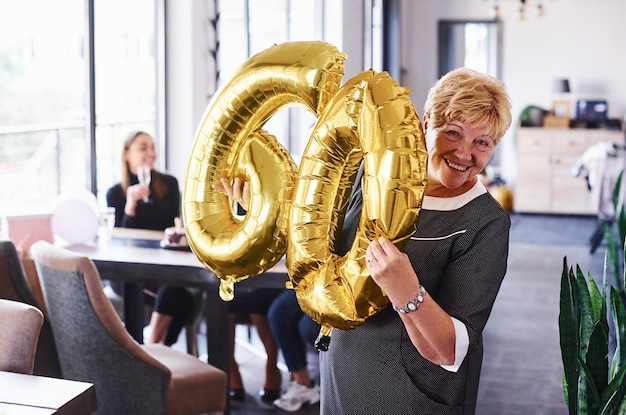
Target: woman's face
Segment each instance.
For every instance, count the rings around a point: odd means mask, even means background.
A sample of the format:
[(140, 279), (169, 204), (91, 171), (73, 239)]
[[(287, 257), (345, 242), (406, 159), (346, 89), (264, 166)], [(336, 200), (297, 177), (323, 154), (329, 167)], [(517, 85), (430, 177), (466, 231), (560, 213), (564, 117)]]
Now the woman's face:
[(148, 165), (152, 169), (154, 168), (154, 164), (156, 160), (156, 155), (153, 138), (147, 134), (139, 134), (132, 142), (126, 152), (126, 161), (128, 164), (130, 170), (133, 174), (137, 174), (137, 167), (143, 165)]
[(428, 180), (426, 190), (426, 195), (440, 197), (451, 197), (459, 195), (467, 191), (476, 183), (478, 174), (483, 171), (492, 156), (495, 145), (494, 139), (488, 135), (486, 128), (478, 128), (466, 123), (457, 120), (453, 120), (439, 128), (428, 128), (427, 121), (425, 125), (427, 150), (429, 154), (428, 161)]

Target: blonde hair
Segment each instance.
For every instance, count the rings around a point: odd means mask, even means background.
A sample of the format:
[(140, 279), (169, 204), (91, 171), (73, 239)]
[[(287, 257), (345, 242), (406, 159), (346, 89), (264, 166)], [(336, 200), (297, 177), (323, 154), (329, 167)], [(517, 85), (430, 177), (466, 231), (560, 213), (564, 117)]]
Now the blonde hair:
[(469, 68), (459, 68), (451, 71), (439, 79), (435, 85), (430, 89), (424, 107), (424, 119), (428, 121), (429, 128), (439, 128), (451, 121), (457, 120), (471, 124), (481, 128), (486, 128), (496, 145), (508, 129), (512, 121), (510, 98), (502, 81), (485, 74)]

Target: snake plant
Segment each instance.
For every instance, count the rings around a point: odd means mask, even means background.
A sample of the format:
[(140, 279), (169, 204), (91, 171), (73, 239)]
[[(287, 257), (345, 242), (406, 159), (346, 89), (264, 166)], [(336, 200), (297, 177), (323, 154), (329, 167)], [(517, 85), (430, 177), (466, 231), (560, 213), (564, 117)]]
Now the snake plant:
[[(623, 171), (618, 175), (612, 196), (612, 202), (614, 214), (614, 220), (605, 222), (604, 225), (603, 233), (607, 246), (606, 254), (608, 258), (609, 265), (615, 278), (615, 285), (623, 296), (625, 288), (623, 282), (619, 279), (620, 271), (620, 257), (619, 253), (624, 249), (624, 243), (626, 236), (626, 212), (623, 204), (620, 205), (620, 199), (621, 185), (623, 178)], [(618, 240), (614, 238), (613, 223), (616, 223)]]
[[(626, 413), (626, 308), (620, 292), (606, 283), (606, 260), (601, 292), (591, 274), (586, 277), (577, 264), (576, 270), (568, 265), (567, 258), (564, 258), (561, 280), (559, 326), (561, 352), (564, 369), (563, 383), (565, 399), (570, 415), (614, 415)], [(607, 314), (613, 319), (617, 346), (609, 368), (609, 327)], [(611, 311), (607, 313), (607, 305)]]

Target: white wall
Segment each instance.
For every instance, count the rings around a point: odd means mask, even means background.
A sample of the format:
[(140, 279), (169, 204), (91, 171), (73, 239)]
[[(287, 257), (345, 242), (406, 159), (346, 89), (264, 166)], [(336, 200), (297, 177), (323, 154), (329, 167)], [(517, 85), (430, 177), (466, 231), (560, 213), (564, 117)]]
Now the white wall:
[(210, 7), (212, 2), (201, 0), (166, 0), (166, 98), (168, 155), (167, 159), (168, 171), (179, 179), (179, 183), (182, 187), (196, 130), (214, 87), (213, 74), (214, 68), (207, 51), (212, 48), (213, 34), (208, 21), (214, 12)]
[[(546, 14), (542, 17), (535, 17), (530, 11), (526, 20), (520, 21), (516, 13), (518, 2), (513, 0), (500, 0), (503, 16), (503, 80), (507, 83), (513, 103), (514, 122), (524, 107), (531, 104), (549, 108), (553, 99), (552, 84), (555, 78), (569, 77), (572, 90), (571, 98), (573, 102), (580, 98), (598, 98), (608, 100), (610, 117), (623, 119), (626, 112), (626, 52), (621, 44), (626, 37), (626, 0), (545, 0)], [(168, 26), (168, 87), (168, 165), (171, 172), (181, 178), (185, 176), (187, 160), (197, 125), (207, 104), (209, 65), (205, 54), (211, 40), (207, 20), (211, 12), (203, 0), (167, 0)], [(437, 77), (437, 23), (439, 19), (488, 19), (488, 2), (477, 0), (402, 0), (403, 32), (403, 67), (408, 70), (404, 84), (412, 90), (412, 99), (420, 115), (427, 92)], [(348, 54), (346, 65), (346, 77), (368, 68), (357, 68), (362, 62), (360, 46), (363, 31), (354, 24), (362, 17), (361, 0), (344, 0), (344, 15), (345, 26), (342, 50)], [(514, 184), (516, 169), (513, 127), (501, 142), (501, 161), (504, 177), (509, 183)]]
[[(525, 20), (520, 21), (517, 14), (517, 1), (501, 0), (503, 18), (503, 53), (502, 78), (507, 85), (513, 102), (513, 115), (516, 122), (521, 111), (528, 105), (533, 104), (549, 109), (553, 98), (552, 85), (555, 78), (569, 78), (572, 91), (571, 96), (573, 105), (577, 99), (607, 99), (609, 108), (609, 117), (623, 119), (626, 112), (626, 53), (622, 43), (626, 36), (626, 3), (622, 0), (545, 0), (546, 15), (542, 17), (535, 16), (531, 10)], [(419, 112), (428, 89), (437, 77), (437, 23), (438, 19), (489, 18), (488, 9), (489, 2), (477, 0), (402, 0), (405, 40), (403, 44), (404, 65), (409, 71), (407, 84), (413, 91), (412, 98)], [(512, 128), (502, 142), (502, 166), (505, 179), (514, 183), (516, 166), (515, 161), (514, 129)]]

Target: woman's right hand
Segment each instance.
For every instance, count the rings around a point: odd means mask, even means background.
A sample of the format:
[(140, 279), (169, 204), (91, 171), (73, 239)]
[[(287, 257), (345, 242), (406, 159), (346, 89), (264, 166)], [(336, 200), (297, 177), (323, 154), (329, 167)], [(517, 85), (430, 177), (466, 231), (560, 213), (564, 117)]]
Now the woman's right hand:
[(238, 177), (235, 177), (232, 184), (230, 182), (228, 178), (221, 178), (219, 183), (214, 183), (212, 186), (214, 190), (224, 194), (241, 205), (244, 210), (248, 210), (250, 198), (249, 183)]
[(125, 213), (129, 216), (135, 216), (136, 209), (137, 203), (141, 200), (150, 196), (150, 191), (149, 186), (142, 184), (136, 184), (128, 187), (126, 193), (126, 198)]

